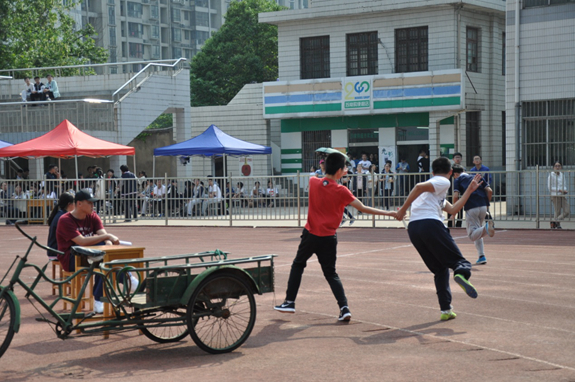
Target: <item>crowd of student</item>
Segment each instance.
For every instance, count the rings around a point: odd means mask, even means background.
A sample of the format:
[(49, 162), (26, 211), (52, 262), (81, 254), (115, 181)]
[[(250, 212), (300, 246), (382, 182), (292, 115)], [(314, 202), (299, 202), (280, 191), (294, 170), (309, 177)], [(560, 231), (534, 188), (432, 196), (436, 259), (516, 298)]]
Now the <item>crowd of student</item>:
[(22, 102), (47, 101), (55, 100), (60, 97), (59, 89), (57, 83), (53, 78), (51, 74), (46, 75), (46, 83), (41, 82), (41, 80), (39, 76), (34, 77), (34, 81), (33, 84), (28, 76), (24, 80), (25, 84), (25, 88), (21, 93)]

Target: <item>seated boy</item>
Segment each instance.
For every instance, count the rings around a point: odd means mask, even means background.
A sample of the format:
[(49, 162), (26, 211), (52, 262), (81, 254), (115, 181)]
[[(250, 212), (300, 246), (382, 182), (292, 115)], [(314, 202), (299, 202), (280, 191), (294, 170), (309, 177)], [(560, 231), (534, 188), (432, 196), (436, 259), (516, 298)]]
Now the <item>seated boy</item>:
[(436, 290), (441, 312), (440, 320), (445, 321), (456, 317), (451, 305), (452, 297), (449, 282), (449, 268), (453, 269), (455, 282), (459, 284), (470, 297), (477, 298), (477, 291), (468, 280), (471, 275), (471, 264), (462, 255), (450, 234), (448, 229), (443, 223), (443, 210), (454, 216), (465, 204), (471, 195), (479, 186), (482, 180), (480, 173), (474, 177), (463, 196), (452, 206), (446, 199), (446, 195), (451, 185), (450, 178), (452, 170), (450, 161), (443, 156), (434, 160), (432, 164), (433, 177), (427, 181), (419, 183), (413, 188), (402, 207), (398, 210), (397, 215), (398, 220), (402, 220), (405, 216), (407, 210), (411, 205), (411, 214), (408, 229), (409, 238), (430, 271), (434, 274)]
[(286, 313), (295, 313), (295, 300), (301, 283), (302, 275), (308, 259), (315, 253), (321, 266), (324, 276), (329, 284), (340, 308), (339, 321), (349, 321), (351, 317), (347, 299), (340, 279), (335, 268), (337, 248), (337, 240), (336, 231), (341, 222), (344, 209), (348, 204), (363, 212), (378, 215), (396, 216), (396, 212), (389, 212), (365, 206), (352, 194), (348, 188), (338, 183), (339, 179), (347, 173), (345, 155), (338, 153), (332, 153), (325, 160), (326, 173), (324, 178), (312, 177), (309, 181), (309, 209), (307, 222), (303, 231), (300, 244), (289, 275), (285, 301), (273, 309)]
[[(107, 233), (100, 218), (93, 210), (93, 203), (98, 201), (88, 189), (82, 189), (75, 194), (73, 210), (61, 216), (56, 229), (56, 235), (58, 246), (58, 250), (65, 253), (62, 255), (58, 254), (58, 259), (62, 265), (63, 269), (70, 272), (75, 270), (75, 260), (71, 253), (71, 249), (73, 245), (86, 246), (90, 246), (104, 244), (119, 244), (119, 239), (114, 235)], [(96, 275), (93, 291), (94, 301), (94, 309), (96, 313), (103, 313), (103, 302), (100, 300), (103, 295), (103, 279), (98, 275)], [(130, 293), (134, 292), (138, 289), (139, 280), (128, 271), (130, 279)], [(124, 282), (123, 278), (119, 281)]]

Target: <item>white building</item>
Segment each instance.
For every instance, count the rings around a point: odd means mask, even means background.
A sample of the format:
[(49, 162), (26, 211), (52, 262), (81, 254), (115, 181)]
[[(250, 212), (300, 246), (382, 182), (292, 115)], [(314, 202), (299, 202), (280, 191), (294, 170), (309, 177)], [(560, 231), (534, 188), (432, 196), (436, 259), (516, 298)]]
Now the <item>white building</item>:
[(306, 9), (259, 14), (260, 22), (277, 25), (279, 36), (279, 81), (263, 84), (263, 118), (271, 120), (272, 131), (281, 128), (281, 169), (284, 174), (307, 170), (316, 161), (314, 151), (319, 146), (330, 146), (356, 153), (378, 153), (381, 161), (387, 156), (396, 164), (397, 157), (405, 157), (414, 170), (419, 149), (428, 149), (431, 158), (462, 151), (465, 163), (470, 166), (474, 155), (481, 154), (485, 164), (494, 169), (502, 169), (505, 155), (503, 116), (505, 111), (504, 94), (504, 60), (505, 2), (500, 0), (467, 0), (459, 2), (436, 0), (377, 1), (313, 0)]
[(507, 0), (506, 63), (506, 117), (507, 135), (506, 146), (507, 157), (506, 166), (508, 170), (532, 169), (536, 166), (551, 169), (554, 161), (559, 161), (565, 166), (575, 167), (575, 2), (571, 0)]

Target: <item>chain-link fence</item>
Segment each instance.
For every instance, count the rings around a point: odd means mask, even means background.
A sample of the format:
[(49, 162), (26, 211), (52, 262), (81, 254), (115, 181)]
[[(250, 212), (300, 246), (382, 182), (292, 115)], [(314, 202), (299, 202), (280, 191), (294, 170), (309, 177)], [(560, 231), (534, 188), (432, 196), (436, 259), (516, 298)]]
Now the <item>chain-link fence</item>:
[[(286, 176), (260, 177), (169, 178), (125, 179), (120, 178), (51, 180), (0, 180), (0, 220), (10, 223), (18, 219), (23, 219), (46, 224), (50, 213), (62, 192), (74, 193), (78, 188), (89, 188), (100, 201), (95, 203), (94, 208), (106, 224), (138, 219), (166, 222), (176, 220), (228, 221), (230, 226), (235, 222), (252, 220), (291, 221), (304, 226), (307, 217), (308, 203), (308, 182), (311, 175), (306, 173)], [(558, 221), (573, 221), (570, 211), (575, 209), (575, 199), (570, 196), (570, 192), (575, 189), (575, 170), (562, 171), (559, 176), (552, 176), (549, 170), (536, 169), (517, 172), (488, 172), (489, 180), (493, 193), (490, 210), (496, 220), (534, 222), (537, 228)], [(418, 173), (392, 174), (353, 174), (342, 178), (341, 183), (347, 186), (363, 204), (383, 209), (394, 210), (400, 207), (415, 184), (427, 179), (432, 175)], [(372, 222), (390, 220), (389, 217), (360, 214), (353, 208), (349, 207), (345, 219), (363, 220)], [(463, 220), (464, 216), (458, 215), (456, 220)]]

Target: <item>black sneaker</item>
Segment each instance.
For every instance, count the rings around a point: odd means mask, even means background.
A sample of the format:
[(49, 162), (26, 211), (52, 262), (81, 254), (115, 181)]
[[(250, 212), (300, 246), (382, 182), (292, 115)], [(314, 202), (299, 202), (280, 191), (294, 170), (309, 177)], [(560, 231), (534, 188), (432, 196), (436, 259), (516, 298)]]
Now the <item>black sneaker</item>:
[(351, 314), (349, 308), (346, 306), (345, 306), (340, 309), (340, 314), (338, 320), (341, 321), (350, 321), (351, 317)]
[(295, 302), (290, 302), (284, 301), (282, 304), (274, 307), (275, 310), (285, 313), (295, 313)]

